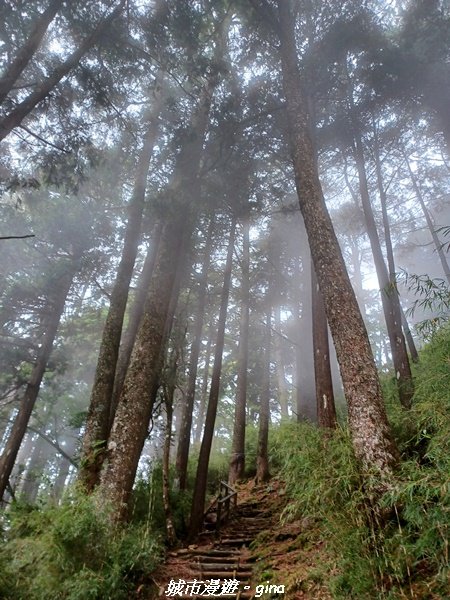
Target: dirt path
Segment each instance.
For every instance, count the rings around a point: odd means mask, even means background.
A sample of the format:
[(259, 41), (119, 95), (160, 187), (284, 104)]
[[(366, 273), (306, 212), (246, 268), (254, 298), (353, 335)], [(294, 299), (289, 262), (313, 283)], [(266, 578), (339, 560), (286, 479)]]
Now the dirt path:
[(316, 576), (310, 577), (323, 553), (323, 543), (304, 543), (311, 525), (306, 519), (283, 524), (280, 517), (287, 503), (282, 484), (274, 479), (269, 485), (257, 487), (250, 483), (240, 487), (238, 493), (238, 506), (231, 520), (222, 530), (220, 537), (216, 538), (214, 532), (202, 534), (198, 543), (170, 553), (166, 561), (153, 576), (158, 591), (151, 598), (190, 600), (209, 598), (240, 600), (250, 600), (254, 598), (277, 598), (285, 600), (327, 600), (331, 597)]

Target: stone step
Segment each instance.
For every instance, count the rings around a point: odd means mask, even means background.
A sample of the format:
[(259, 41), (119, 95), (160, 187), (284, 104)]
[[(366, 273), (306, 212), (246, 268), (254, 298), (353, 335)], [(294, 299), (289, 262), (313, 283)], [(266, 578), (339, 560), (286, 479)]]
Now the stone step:
[(201, 561), (191, 563), (191, 566), (194, 568), (198, 567), (204, 570), (211, 570), (215, 569), (222, 570), (234, 570), (238, 569), (249, 570), (250, 568), (246, 562), (235, 561), (231, 563), (215, 562), (210, 562), (207, 558), (205, 561)]
[[(238, 522), (252, 524), (256, 525), (257, 524), (264, 525), (272, 518), (270, 517), (247, 517), (243, 516)], [(232, 523), (235, 520), (231, 520)]]
[(194, 550), (189, 554), (192, 556), (202, 557), (203, 556), (227, 557), (234, 558), (241, 555), (241, 551), (238, 549), (228, 548), (226, 549), (212, 548), (207, 550), (203, 549), (198, 549)]
[(265, 530), (267, 528), (261, 527), (244, 527), (236, 528), (238, 527), (233, 527), (231, 528), (226, 530), (226, 533), (231, 536), (237, 533), (241, 534), (244, 532), (247, 536), (250, 532), (251, 533), (259, 534), (260, 532)]
[(251, 537), (249, 538), (222, 538), (220, 541), (220, 545), (231, 546), (241, 546), (250, 544), (254, 539), (255, 538)]
[(203, 571), (202, 569), (201, 573), (202, 579), (210, 580), (213, 579), (228, 579), (233, 578), (238, 580), (249, 579), (252, 577), (252, 571), (239, 571), (241, 570), (233, 571)]
[(226, 565), (241, 564), (239, 555), (227, 557), (225, 556), (211, 556), (206, 554), (204, 555), (200, 555), (196, 557), (196, 562), (193, 564), (205, 564), (209, 563), (214, 564), (221, 564)]

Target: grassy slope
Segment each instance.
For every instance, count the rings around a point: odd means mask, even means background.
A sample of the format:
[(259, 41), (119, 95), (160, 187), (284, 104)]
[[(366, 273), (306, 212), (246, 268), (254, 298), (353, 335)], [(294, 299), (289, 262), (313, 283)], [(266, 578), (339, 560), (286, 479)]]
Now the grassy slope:
[(450, 328), (441, 330), (421, 353), (421, 361), (416, 370), (416, 390), (414, 406), (408, 414), (396, 402), (394, 382), (385, 380), (386, 399), (391, 421), (402, 452), (402, 462), (391, 490), (381, 500), (384, 518), (382, 523), (374, 523), (370, 516), (370, 500), (364, 493), (364, 481), (359, 474), (352, 454), (348, 431), (343, 427), (330, 439), (309, 425), (289, 425), (281, 428), (276, 441), (276, 458), (282, 465), (282, 477), (286, 480), (288, 501), (283, 511), (279, 531), (262, 539), (260, 548), (263, 567), (269, 573), (276, 569), (278, 581), (288, 584), (287, 600), (300, 598), (391, 599), (403, 598), (442, 599), (450, 597), (450, 574), (448, 541), (450, 537)]

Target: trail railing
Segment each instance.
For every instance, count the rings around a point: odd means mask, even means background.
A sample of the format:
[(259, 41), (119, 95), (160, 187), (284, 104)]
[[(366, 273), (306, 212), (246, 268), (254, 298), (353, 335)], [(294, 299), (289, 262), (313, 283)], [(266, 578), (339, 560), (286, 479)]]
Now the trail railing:
[(221, 480), (218, 495), (213, 501), (204, 514), (204, 522), (208, 524), (209, 515), (213, 515), (215, 513), (216, 517), (215, 522), (215, 533), (216, 537), (219, 536), (221, 527), (223, 525), (229, 520), (232, 511), (237, 505), (237, 491), (235, 490), (225, 482)]

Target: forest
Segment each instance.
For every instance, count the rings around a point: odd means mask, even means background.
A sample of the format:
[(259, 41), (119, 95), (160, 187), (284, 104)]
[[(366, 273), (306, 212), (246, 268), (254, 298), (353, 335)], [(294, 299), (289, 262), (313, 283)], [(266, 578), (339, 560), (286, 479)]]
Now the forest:
[(1, 0), (0, 17), (0, 598), (7, 600), (113, 600), (166, 598), (405, 599), (450, 599), (450, 1), (437, 0)]

